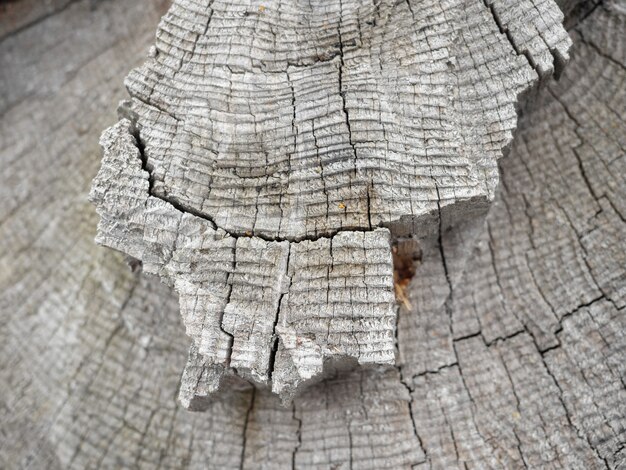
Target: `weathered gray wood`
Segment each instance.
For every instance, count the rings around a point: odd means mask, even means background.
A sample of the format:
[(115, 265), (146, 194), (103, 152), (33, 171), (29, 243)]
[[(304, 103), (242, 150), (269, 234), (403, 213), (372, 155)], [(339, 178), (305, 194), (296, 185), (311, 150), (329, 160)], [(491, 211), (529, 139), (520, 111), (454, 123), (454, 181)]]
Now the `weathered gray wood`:
[(423, 222), (421, 218), (458, 200), (491, 199), (497, 182), (496, 161), (515, 127), (517, 95), (529, 88), (536, 76), (528, 61), (544, 76), (567, 57), (569, 39), (560, 24), (560, 10), (549, 2), (488, 2), (451, 2), (429, 5), (387, 1), (358, 1), (307, 4), (296, 2), (201, 2), (175, 1), (159, 28), (151, 58), (125, 80), (132, 98), (127, 112), (136, 120), (152, 181), (152, 193), (209, 219), (226, 232), (292, 240), (331, 235), (343, 229)]
[[(480, 242), (450, 300), (435, 253), (420, 265), (406, 291), (410, 310), (400, 309), (400, 372), (357, 371), (314, 385), (287, 409), (266, 392), (232, 388), (204, 403), (207, 413), (189, 413), (175, 399), (188, 345), (180, 320), (178, 300), (169, 289), (148, 277), (130, 273), (119, 256), (93, 245), (97, 217), (86, 197), (101, 160), (98, 133), (114, 120), (111, 104), (125, 96), (120, 84), (130, 65), (148, 49), (159, 13), (154, 2), (111, 0), (94, 4), (84, 1), (0, 42), (0, 62), (11, 54), (22, 58), (9, 71), (17, 80), (0, 82), (1, 95), (15, 104), (0, 117), (0, 298), (0, 467), (7, 468), (315, 468), (515, 468), (621, 468), (625, 461), (625, 361), (623, 216), (625, 63), (619, 43), (626, 33), (623, 7), (610, 1), (599, 7), (570, 32), (576, 44), (560, 82), (538, 95), (534, 109), (526, 111), (509, 157), (501, 161), (504, 183), (489, 221), (491, 238)], [(43, 51), (57, 48), (56, 60), (73, 72), (64, 75), (30, 53), (35, 39)], [(116, 45), (86, 39), (105, 18), (113, 28)], [(31, 79), (43, 93), (27, 96), (21, 92)], [(71, 36), (50, 30), (52, 24), (73, 25)], [(413, 338), (424, 338), (430, 346), (418, 352)], [(86, 63), (77, 48), (93, 57)], [(32, 69), (21, 67), (30, 58)]]
[(24, 0), (20, 1), (5, 1), (0, 4), (0, 16), (2, 20), (0, 24), (0, 39), (12, 34), (16, 34), (21, 31), (58, 13), (71, 4), (73, 0), (48, 0), (43, 2), (35, 0)]
[(148, 192), (148, 173), (142, 170), (140, 152), (131, 134), (132, 122), (123, 120), (105, 132), (101, 139), (104, 155), (102, 167), (95, 180), (90, 196), (102, 216), (97, 241), (142, 260), (145, 272), (159, 275), (179, 292), (183, 321), (196, 349), (212, 369), (213, 389), (219, 388), (222, 372), (229, 366), (242, 377), (260, 384), (272, 383), (272, 390), (288, 401), (302, 384), (322, 375), (327, 362), (353, 357), (362, 365), (394, 363), (394, 337), (395, 303), (389, 230), (380, 229), (369, 232), (341, 232), (330, 238), (289, 243), (265, 241), (259, 238), (236, 238), (202, 218), (183, 212)]
[(157, 41), (144, 65), (129, 74), (125, 83), (132, 99), (119, 108), (125, 118), (102, 137), (105, 159), (90, 196), (102, 218), (97, 241), (141, 260), (147, 272), (159, 275), (179, 292), (184, 324), (206, 366), (213, 381), (202, 393), (219, 388), (222, 374), (230, 370), (259, 385), (268, 385), (287, 402), (307, 383), (318, 380), (335, 367), (394, 364), (395, 316), (391, 239), (416, 237), (425, 252), (438, 251), (440, 242), (450, 246), (445, 268), (446, 283), (455, 283), (462, 273), (469, 249), (494, 196), (497, 183), (497, 160), (512, 141), (519, 95), (563, 65), (571, 42), (561, 24), (562, 14), (554, 3), (454, 1), (429, 5), (390, 1), (356, 1), (302, 4), (298, 2), (235, 3), (227, 1), (198, 3), (176, 0), (157, 30)]

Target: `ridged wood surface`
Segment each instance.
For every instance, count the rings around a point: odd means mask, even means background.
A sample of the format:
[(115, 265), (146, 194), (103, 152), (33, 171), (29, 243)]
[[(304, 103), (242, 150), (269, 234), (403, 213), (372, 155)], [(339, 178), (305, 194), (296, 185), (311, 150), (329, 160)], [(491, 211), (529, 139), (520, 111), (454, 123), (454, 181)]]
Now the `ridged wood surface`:
[(458, 247), (445, 268), (451, 282), (457, 281), (498, 184), (497, 161), (511, 142), (520, 95), (564, 66), (571, 42), (562, 25), (563, 15), (554, 2), (467, 1), (425, 2), (406, 1), (249, 2), (176, 0), (160, 23), (147, 61), (128, 75), (125, 83), (131, 98), (120, 106), (121, 122), (103, 134), (104, 160), (90, 196), (102, 218), (97, 241), (141, 260), (147, 272), (158, 274), (179, 293), (184, 324), (208, 370), (205, 390), (218, 390), (222, 375), (230, 372), (270, 388), (288, 402), (298, 390), (339, 368), (393, 365), (396, 327), (391, 244), (401, 237), (416, 237), (422, 250), (448, 239)]
[(0, 41), (0, 95), (5, 100), (0, 107), (0, 179), (0, 468), (355, 468), (622, 468), (626, 461), (624, 266), (624, 192), (626, 20), (623, 3), (606, 1), (581, 19), (575, 7), (567, 20), (574, 43), (572, 59), (561, 78), (534, 97), (532, 109), (525, 109), (510, 155), (500, 162), (503, 184), (464, 274), (449, 287), (442, 258), (455, 247), (426, 251), (407, 290), (410, 308), (401, 307), (398, 326), (399, 363), (385, 372), (358, 370), (313, 385), (286, 408), (267, 391), (233, 387), (207, 402), (207, 413), (188, 412), (176, 402), (189, 339), (184, 335), (177, 295), (152, 277), (130, 272), (122, 257), (93, 243), (98, 217), (86, 198), (102, 157), (98, 142), (100, 130), (116, 121), (112, 104), (125, 97), (121, 79), (154, 40), (154, 27), (166, 8), (154, 2), (113, 0), (92, 4), (83, 0)]

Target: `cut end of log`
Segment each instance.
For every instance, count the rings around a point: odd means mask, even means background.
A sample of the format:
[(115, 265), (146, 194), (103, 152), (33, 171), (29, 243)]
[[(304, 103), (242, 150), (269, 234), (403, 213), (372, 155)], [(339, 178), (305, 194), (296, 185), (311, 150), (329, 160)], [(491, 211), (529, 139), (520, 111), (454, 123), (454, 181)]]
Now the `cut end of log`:
[[(103, 134), (101, 142), (104, 149), (103, 165), (90, 194), (101, 217), (97, 241), (142, 260), (144, 271), (159, 275), (179, 292), (183, 320), (194, 347), (185, 376), (197, 378), (203, 393), (217, 391), (227, 369), (256, 384), (268, 386), (285, 398), (293, 397), (302, 384), (314, 382), (324, 376), (328, 363), (335, 369), (347, 361), (365, 365), (393, 365), (395, 361), (395, 304), (390, 231), (384, 228), (366, 232), (344, 231), (332, 237), (298, 242), (269, 241), (256, 237), (237, 237), (228, 234), (204, 219), (183, 212), (148, 193), (148, 173), (142, 169), (141, 153), (132, 134), (132, 123), (124, 119)], [(198, 356), (210, 370), (197, 374)], [(192, 406), (193, 398), (184, 398), (185, 402)]]
[(139, 260), (145, 271), (159, 276), (179, 293), (182, 318), (192, 345), (181, 388), (181, 400), (189, 409), (200, 409), (211, 394), (242, 379), (270, 389), (288, 401), (308, 385), (345, 368), (395, 365), (396, 314), (422, 244), (444, 244), (452, 238), (458, 248), (446, 262), (451, 286), (458, 280), (477, 231), (488, 211), (498, 183), (497, 160), (507, 151), (517, 122), (516, 109), (520, 95), (561, 68), (567, 60), (570, 40), (561, 24), (562, 14), (553, 2), (483, 0), (421, 3), (388, 1), (368, 2), (357, 0), (305, 6), (291, 2), (266, 2), (263, 9), (237, 2), (192, 3), (176, 0), (157, 30), (157, 42), (145, 64), (129, 74), (126, 84), (132, 99), (120, 105), (121, 120), (101, 136), (104, 158), (90, 196), (101, 217), (97, 241)]

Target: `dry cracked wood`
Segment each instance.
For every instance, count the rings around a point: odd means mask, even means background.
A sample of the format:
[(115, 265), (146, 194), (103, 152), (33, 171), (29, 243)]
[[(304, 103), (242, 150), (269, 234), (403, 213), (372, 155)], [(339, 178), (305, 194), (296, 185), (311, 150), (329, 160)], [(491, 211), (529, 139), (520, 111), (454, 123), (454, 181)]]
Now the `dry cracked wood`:
[(130, 130), (131, 122), (123, 120), (102, 135), (101, 144), (105, 150), (102, 167), (95, 181), (91, 196), (104, 216), (99, 226), (98, 242), (116, 248), (142, 261), (145, 272), (157, 274), (174, 286), (179, 294), (183, 321), (199, 355), (210, 359), (212, 386), (217, 390), (225, 364), (236, 370), (239, 375), (257, 383), (268, 383), (271, 378), (274, 392), (290, 398), (301, 384), (322, 374), (325, 361), (334, 357), (357, 357), (360, 364), (394, 364), (395, 303), (389, 232), (383, 229), (366, 232), (341, 232), (330, 238), (297, 242), (269, 242), (256, 237), (233, 237), (204, 219), (180, 211), (166, 202), (148, 194), (148, 173), (142, 170), (140, 154)]
[(0, 41), (0, 105), (0, 292), (0, 468), (171, 468), (216, 469), (333, 468), (337, 469), (622, 468), (626, 463), (626, 334), (624, 309), (626, 212), (625, 183), (626, 18), (623, 3), (605, 1), (580, 23), (571, 16), (572, 60), (559, 83), (539, 93), (534, 110), (526, 112), (509, 157), (501, 161), (504, 184), (489, 219), (489, 227), (468, 262), (469, 268), (452, 290), (447, 282), (442, 257), (448, 259), (449, 248), (425, 252), (406, 291), (412, 309), (401, 308), (399, 319), (399, 371), (358, 371), (316, 384), (285, 409), (272, 394), (247, 388), (216, 395), (206, 413), (189, 413), (175, 402), (188, 341), (182, 331), (177, 296), (151, 278), (130, 273), (117, 254), (94, 246), (96, 215), (86, 199), (101, 158), (97, 143), (100, 130), (115, 119), (109, 104), (123, 98), (121, 78), (153, 40), (153, 29), (162, 12), (153, 0), (80, 2)]
[[(193, 342), (182, 399), (190, 405), (196, 395), (217, 390), (223, 377), (231, 372), (258, 384), (268, 385), (288, 402), (306, 383), (353, 364), (390, 366), (395, 362), (395, 292), (391, 243), (408, 237), (420, 241), (414, 256), (442, 241), (456, 248), (446, 264), (446, 277), (456, 283), (495, 193), (498, 180), (497, 161), (511, 142), (519, 96), (563, 66), (571, 42), (561, 24), (563, 16), (553, 1), (474, 1), (419, 2), (411, 1), (249, 2), (176, 0), (158, 28), (157, 41), (144, 65), (132, 71), (125, 82), (132, 99), (121, 105), (122, 121), (103, 134), (104, 161), (91, 195), (101, 217), (98, 241), (142, 261), (145, 271), (157, 274), (179, 292), (184, 325)], [(201, 373), (201, 361), (209, 370)]]

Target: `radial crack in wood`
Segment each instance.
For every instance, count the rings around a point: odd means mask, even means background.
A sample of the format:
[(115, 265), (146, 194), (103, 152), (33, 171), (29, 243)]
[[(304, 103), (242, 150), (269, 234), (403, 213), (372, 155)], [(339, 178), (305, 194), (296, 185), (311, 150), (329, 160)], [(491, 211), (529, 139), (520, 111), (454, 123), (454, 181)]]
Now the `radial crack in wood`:
[[(330, 238), (289, 243), (263, 240), (257, 237), (233, 237), (204, 219), (181, 211), (148, 193), (148, 174), (141, 167), (140, 151), (131, 132), (131, 121), (123, 120), (103, 134), (101, 144), (105, 150), (102, 167), (94, 183), (91, 195), (101, 217), (97, 241), (142, 260), (144, 271), (158, 275), (176, 289), (180, 296), (181, 313), (188, 333), (211, 372), (201, 374), (208, 391), (217, 390), (226, 366), (236, 370), (238, 375), (259, 384), (269, 384), (272, 377), (272, 390), (289, 400), (303, 382), (321, 378), (326, 361), (344, 362), (349, 357), (364, 365), (394, 364), (395, 303), (389, 229), (382, 228), (367, 232), (341, 232)], [(192, 364), (197, 361), (193, 352)]]
[(427, 254), (439, 249), (450, 290), (458, 281), (498, 185), (497, 162), (511, 143), (520, 95), (564, 65), (571, 41), (562, 26), (562, 14), (553, 1), (450, 0), (442, 2), (391, 1), (248, 2), (176, 0), (162, 20), (147, 62), (129, 74), (125, 83), (132, 98), (120, 106), (121, 121), (103, 134), (104, 161), (90, 195), (101, 217), (97, 241), (141, 260), (145, 270), (159, 276), (178, 291), (184, 324), (193, 344), (181, 389), (181, 401), (195, 409), (227, 377), (237, 376), (270, 388), (287, 402), (307, 384), (320, 380), (328, 371), (354, 366), (389, 366), (395, 364), (396, 294), (401, 298), (390, 245), (408, 239)]

